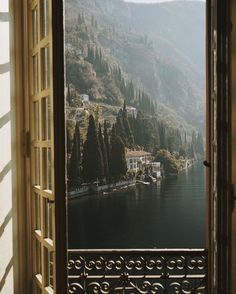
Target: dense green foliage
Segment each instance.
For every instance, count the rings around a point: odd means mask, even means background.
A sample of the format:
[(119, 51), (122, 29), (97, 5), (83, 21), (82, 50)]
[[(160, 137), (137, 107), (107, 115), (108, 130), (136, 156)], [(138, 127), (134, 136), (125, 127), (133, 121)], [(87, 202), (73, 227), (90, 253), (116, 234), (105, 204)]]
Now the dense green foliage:
[(173, 174), (177, 173), (180, 167), (180, 163), (179, 159), (202, 159), (204, 155), (203, 141), (201, 133), (192, 132), (191, 140), (187, 140), (186, 132), (183, 137), (178, 129), (169, 128), (161, 121), (159, 122), (156, 118), (139, 111), (136, 117), (127, 113), (126, 104), (117, 115), (116, 123), (109, 130), (105, 120), (102, 128), (101, 124), (96, 125), (93, 115), (89, 115), (89, 124), (87, 130), (87, 136), (81, 152), (80, 134), (78, 121), (76, 124), (72, 145), (68, 171), (69, 188), (78, 187), (81, 182), (93, 182), (97, 180), (109, 182), (112, 180), (118, 180), (126, 175), (127, 168), (125, 156), (125, 148), (138, 149), (143, 149), (153, 153), (156, 161), (160, 161), (166, 174)]
[[(69, 189), (78, 188), (81, 183), (90, 183), (99, 180), (108, 182), (112, 180), (118, 180), (125, 176), (127, 169), (125, 155), (125, 146), (122, 140), (115, 132), (115, 126), (113, 127), (113, 131), (109, 135), (106, 120), (104, 123), (103, 131), (100, 123), (97, 129), (93, 115), (90, 115), (86, 141), (84, 142), (81, 153), (81, 138), (80, 134), (79, 123), (76, 123), (71, 150), (67, 149), (69, 161), (68, 168), (68, 183)], [(69, 141), (69, 135), (67, 131), (67, 138)]]
[[(109, 177), (109, 171), (108, 158), (107, 145), (104, 140), (104, 137), (103, 137), (101, 124), (99, 124), (99, 128), (98, 137), (99, 143), (101, 150), (102, 155), (102, 159), (104, 170), (104, 176), (107, 180)], [(109, 144), (108, 147), (109, 149)]]
[[(76, 124), (73, 141), (72, 149), (69, 167), (68, 170), (68, 179), (69, 183), (68, 183), (70, 188), (73, 187), (78, 187), (81, 175), (81, 170), (80, 166), (81, 160), (80, 136), (79, 123), (77, 122)], [(69, 143), (68, 146), (70, 152), (71, 147)], [(69, 138), (69, 134), (67, 132), (67, 138)]]
[(155, 161), (161, 162), (162, 165), (166, 175), (171, 174), (177, 174), (180, 168), (178, 162), (174, 156), (168, 151), (163, 149), (162, 149), (157, 152), (155, 157)]
[(84, 144), (83, 148), (82, 169), (82, 173), (84, 182), (92, 182), (103, 178), (104, 174), (104, 167), (101, 148), (99, 143), (97, 131), (96, 129), (94, 117), (90, 114), (89, 120), (89, 124), (87, 134), (87, 138)]
[(127, 170), (127, 166), (125, 156), (125, 146), (120, 137), (116, 135), (113, 135), (111, 139), (110, 159), (110, 171), (111, 175), (114, 180), (118, 180), (120, 179), (126, 174)]

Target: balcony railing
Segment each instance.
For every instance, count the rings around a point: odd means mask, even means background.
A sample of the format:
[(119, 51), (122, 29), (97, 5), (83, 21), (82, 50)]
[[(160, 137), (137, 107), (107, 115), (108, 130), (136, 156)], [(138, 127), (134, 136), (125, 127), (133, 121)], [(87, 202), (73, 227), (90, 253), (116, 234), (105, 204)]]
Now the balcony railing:
[(203, 249), (160, 249), (147, 250), (143, 249), (141, 250), (68, 250), (68, 269), (69, 293), (84, 293), (88, 294), (93, 293), (110, 294), (123, 293), (162, 294), (166, 293), (170, 294), (174, 293), (179, 294), (183, 293), (186, 294), (194, 293), (199, 294), (207, 293), (207, 252)]

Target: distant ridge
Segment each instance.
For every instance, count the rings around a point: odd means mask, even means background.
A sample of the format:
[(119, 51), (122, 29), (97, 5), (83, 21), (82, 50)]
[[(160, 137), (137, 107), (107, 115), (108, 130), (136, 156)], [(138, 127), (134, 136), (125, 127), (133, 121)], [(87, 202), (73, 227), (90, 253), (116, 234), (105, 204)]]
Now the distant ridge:
[[(66, 0), (66, 24), (68, 28), (73, 26), (76, 22), (79, 11), (84, 13), (89, 33), (89, 39), (81, 43), (93, 43), (104, 51), (109, 64), (119, 64), (122, 69), (135, 84), (149, 93), (154, 101), (160, 103), (160, 115), (171, 117), (172, 123), (178, 123), (181, 117), (183, 124), (190, 125), (203, 131), (205, 112), (204, 108), (205, 84), (205, 49), (204, 45), (205, 39), (205, 3), (201, 1), (178, 1), (152, 4), (148, 5), (124, 2), (120, 0)], [(93, 29), (90, 25), (91, 17), (97, 20), (98, 27)], [(107, 33), (110, 29), (115, 31), (111, 34)]]

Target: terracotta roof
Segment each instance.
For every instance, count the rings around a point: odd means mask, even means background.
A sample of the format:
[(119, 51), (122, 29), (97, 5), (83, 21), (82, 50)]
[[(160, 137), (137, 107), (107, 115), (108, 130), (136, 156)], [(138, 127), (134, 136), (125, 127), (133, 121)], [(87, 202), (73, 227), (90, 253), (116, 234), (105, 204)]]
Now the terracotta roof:
[(148, 152), (141, 150), (127, 150), (126, 153), (126, 157), (139, 157), (150, 156), (153, 155), (149, 152)]

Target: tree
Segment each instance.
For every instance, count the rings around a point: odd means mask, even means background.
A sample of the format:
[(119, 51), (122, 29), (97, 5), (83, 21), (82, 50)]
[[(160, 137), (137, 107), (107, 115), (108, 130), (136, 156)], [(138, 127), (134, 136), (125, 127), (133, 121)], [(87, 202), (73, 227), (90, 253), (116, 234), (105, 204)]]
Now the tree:
[(126, 104), (124, 100), (123, 113), (122, 111), (123, 117), (123, 125), (125, 130), (127, 143), (128, 143), (128, 147), (132, 147), (134, 144), (134, 137), (132, 132), (130, 126), (127, 113)]
[(79, 124), (77, 121), (74, 134), (72, 151), (69, 165), (68, 174), (69, 186), (70, 188), (74, 188), (78, 187), (79, 183), (79, 179), (81, 176), (80, 168), (81, 158), (80, 138), (80, 135)]
[(180, 147), (179, 151), (179, 155), (180, 157), (184, 157), (185, 159), (186, 155), (186, 151), (185, 147), (181, 146), (183, 147)]
[(66, 135), (67, 143), (66, 145), (67, 149), (67, 153), (70, 154), (71, 154), (72, 150), (73, 143), (71, 138), (70, 135), (69, 128), (67, 124), (66, 131)]
[(160, 122), (159, 127), (159, 131), (160, 145), (160, 149), (165, 149), (167, 148), (166, 144), (167, 146), (166, 141), (166, 131), (165, 126), (163, 122)]
[(120, 136), (120, 137), (125, 145), (127, 145), (128, 144), (127, 139), (126, 131), (124, 126), (124, 122), (123, 111), (124, 110), (120, 109), (117, 116), (116, 121), (116, 122), (115, 126), (117, 135)]
[(84, 15), (79, 13), (77, 19), (78, 25), (84, 24), (85, 22)]
[(199, 155), (202, 156), (204, 155), (204, 149), (203, 142), (202, 133), (198, 133), (196, 140), (196, 150)]
[(176, 159), (169, 151), (165, 150), (162, 149), (157, 152), (155, 157), (155, 161), (161, 162), (161, 165), (162, 163), (166, 175), (171, 174), (177, 174), (179, 170), (179, 167), (178, 162)]
[(71, 105), (72, 101), (71, 92), (70, 85), (68, 82), (67, 89), (67, 100), (69, 105)]
[(109, 167), (110, 155), (110, 145), (108, 133), (107, 127), (107, 123), (105, 119), (104, 124), (104, 141), (105, 147), (107, 154), (108, 165)]
[(174, 149), (174, 140), (175, 138), (174, 137), (170, 135), (167, 140), (168, 150), (170, 153), (173, 153)]
[(98, 137), (101, 150), (103, 163), (104, 171), (104, 176), (105, 176), (107, 180), (109, 176), (109, 174), (108, 160), (107, 156), (106, 143), (105, 145), (103, 134), (102, 136), (102, 131), (101, 124), (99, 124), (99, 130)]
[(110, 171), (111, 175), (115, 180), (119, 180), (120, 179), (126, 174), (127, 170), (127, 165), (125, 155), (125, 146), (120, 137), (115, 135), (112, 138), (111, 143), (111, 147), (110, 166)]
[(140, 111), (138, 111), (136, 119), (136, 124), (134, 133), (135, 135), (135, 140), (136, 144), (140, 146), (144, 146), (144, 132), (145, 134), (144, 125), (144, 116), (142, 112)]
[(196, 135), (195, 131), (192, 132), (192, 136), (191, 147), (190, 146), (191, 150), (190, 152), (192, 156), (192, 158), (196, 158), (196, 152), (197, 144)]
[(89, 124), (87, 134), (87, 138), (84, 144), (83, 155), (82, 166), (82, 170), (83, 178), (85, 182), (92, 182), (98, 179), (99, 179), (103, 178), (104, 174), (104, 169), (102, 159), (102, 154), (97, 134), (94, 117), (91, 114), (89, 117)]

